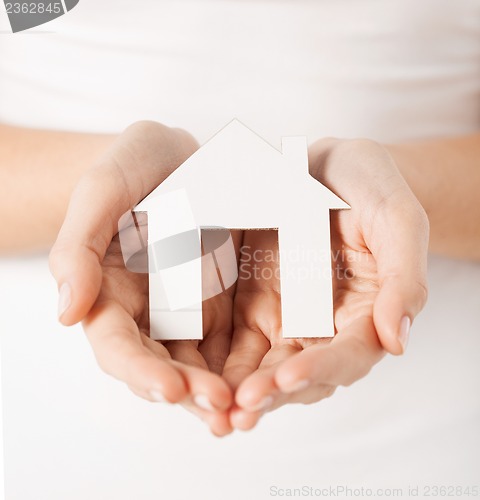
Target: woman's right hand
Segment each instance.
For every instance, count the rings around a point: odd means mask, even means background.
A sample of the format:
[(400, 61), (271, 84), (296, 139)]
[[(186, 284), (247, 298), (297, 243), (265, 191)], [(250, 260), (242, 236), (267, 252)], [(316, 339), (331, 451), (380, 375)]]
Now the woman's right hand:
[(233, 291), (225, 292), (204, 303), (204, 339), (200, 347), (197, 341), (173, 341), (161, 343), (148, 337), (148, 274), (132, 273), (125, 268), (118, 237), (118, 221), (124, 213), (130, 210), (194, 152), (198, 146), (192, 136), (182, 130), (169, 128), (154, 122), (138, 122), (129, 127), (115, 142), (112, 147), (99, 162), (84, 174), (73, 193), (65, 220), (50, 255), (50, 266), (59, 288), (59, 319), (65, 325), (73, 325), (81, 320), (100, 367), (107, 373), (126, 383), (134, 393), (148, 400), (180, 403), (205, 421), (215, 435), (224, 435), (232, 431), (228, 416), (228, 410), (232, 403), (232, 391), (219, 373), (229, 351), (232, 300)]
[[(278, 237), (274, 232), (246, 231), (243, 248), (251, 255), (260, 255), (255, 260), (255, 268), (246, 266), (246, 272), (239, 275), (234, 304), (234, 330), (231, 349), (223, 375), (235, 389), (235, 405), (231, 412), (231, 421), (234, 427), (245, 430), (253, 429), (263, 414), (287, 404), (298, 403), (311, 404), (331, 396), (338, 386), (347, 386), (364, 377), (386, 352), (397, 355), (403, 353), (406, 347), (411, 323), (424, 306), (427, 298), (427, 255), (429, 235), (429, 222), (425, 212), (399, 171), (393, 159), (382, 145), (370, 140), (345, 140), (325, 138), (314, 143), (309, 150), (310, 174), (348, 203), (351, 210), (333, 210), (330, 214), (335, 338), (282, 338)], [(310, 270), (309, 262), (299, 263), (306, 270)]]

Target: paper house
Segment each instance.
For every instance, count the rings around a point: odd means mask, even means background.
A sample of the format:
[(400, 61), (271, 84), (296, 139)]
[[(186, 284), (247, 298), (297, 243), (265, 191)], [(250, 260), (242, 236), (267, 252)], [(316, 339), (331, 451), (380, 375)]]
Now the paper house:
[[(319, 337), (330, 337), (334, 335), (333, 317), (329, 210), (349, 208), (347, 204), (311, 176), (308, 170), (307, 143), (305, 137), (283, 137), (280, 152), (240, 122), (234, 119), (182, 164), (142, 201), (134, 208), (134, 212), (147, 212), (148, 220), (150, 315), (151, 337), (157, 339), (202, 339), (202, 270), (200, 232), (201, 228), (258, 229), (278, 229), (280, 268), (282, 330), (284, 338)], [(165, 244), (154, 244), (176, 239), (176, 244), (168, 250)], [(174, 265), (155, 265), (156, 259), (165, 262), (165, 258)]]

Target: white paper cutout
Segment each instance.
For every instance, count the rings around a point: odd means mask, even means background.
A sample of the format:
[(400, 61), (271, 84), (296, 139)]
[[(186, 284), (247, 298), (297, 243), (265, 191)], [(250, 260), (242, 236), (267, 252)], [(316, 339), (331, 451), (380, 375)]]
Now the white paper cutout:
[[(200, 238), (200, 228), (219, 227), (234, 229), (278, 229), (280, 264), (282, 326), (284, 338), (330, 337), (334, 335), (331, 267), (329, 210), (350, 208), (347, 204), (310, 175), (308, 171), (307, 143), (305, 137), (283, 137), (281, 153), (237, 120), (233, 120), (197, 151), (134, 208), (134, 212), (148, 212), (150, 315), (150, 336), (155, 339), (202, 339), (202, 264)], [(197, 230), (181, 241), (189, 241), (189, 249), (179, 248), (180, 253), (191, 256), (190, 260), (160, 271), (152, 272), (152, 265), (159, 257), (153, 249), (156, 241)], [(236, 270), (227, 278), (230, 283), (236, 279)], [(204, 259), (204, 274), (208, 265)], [(189, 238), (195, 233), (198, 238)]]

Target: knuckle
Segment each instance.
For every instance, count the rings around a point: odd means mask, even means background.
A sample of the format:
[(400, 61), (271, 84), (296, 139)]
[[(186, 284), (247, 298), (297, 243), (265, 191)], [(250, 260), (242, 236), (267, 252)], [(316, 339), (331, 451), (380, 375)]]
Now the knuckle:
[(334, 394), (336, 390), (336, 386), (328, 385), (323, 385), (323, 384), (316, 387), (314, 392), (313, 392), (308, 396), (300, 400), (300, 403), (304, 405), (311, 405), (320, 401), (326, 399), (330, 397)]
[(161, 123), (150, 120), (139, 120), (128, 126), (125, 130), (125, 132), (130, 133), (130, 132), (141, 135), (145, 134), (160, 133), (158, 132), (164, 133), (170, 129), (166, 126), (162, 125)]
[(385, 148), (375, 141), (367, 138), (356, 138), (342, 141), (336, 145), (337, 152), (345, 159), (349, 161), (353, 161), (371, 175), (375, 175), (374, 173), (377, 169), (372, 167), (377, 167), (381, 162), (385, 164), (391, 164), (392, 161)]
[(330, 397), (335, 393), (336, 389), (336, 387), (334, 386), (325, 386), (324, 389), (323, 394), (323, 398), (325, 398), (325, 399)]
[(197, 148), (198, 150), (199, 145), (198, 141), (187, 131), (183, 129), (179, 128), (178, 128), (171, 129), (175, 131), (181, 140), (183, 140), (185, 147), (192, 149), (192, 154)]
[(183, 129), (177, 128), (171, 128), (158, 122), (144, 120), (136, 122), (126, 129), (125, 133), (132, 136), (132, 144), (140, 145), (140, 148), (133, 147), (133, 156), (140, 156), (145, 153), (139, 153), (138, 149), (143, 151), (147, 150), (155, 156), (164, 160), (163, 164), (163, 168), (168, 173), (172, 172), (192, 154), (198, 149), (199, 145), (192, 135)]
[(51, 273), (55, 276), (58, 263), (61, 258), (61, 254), (62, 254), (61, 248), (59, 244), (55, 243), (51, 250), (50, 251), (48, 258), (48, 262), (49, 268)]
[(423, 281), (416, 281), (416, 287), (417, 299), (419, 303), (421, 308), (427, 303), (429, 292), (427, 283)]
[(114, 370), (112, 366), (112, 364), (110, 360), (107, 356), (102, 356), (99, 352), (95, 352), (95, 357), (97, 364), (101, 371), (105, 373), (105, 374), (113, 377), (114, 375)]
[(149, 395), (145, 394), (141, 391), (134, 387), (134, 386), (127, 384), (128, 389), (136, 396), (147, 400), (151, 402), (153, 402), (153, 397), (152, 399)]
[(50, 251), (48, 257), (48, 265), (51, 273), (55, 278), (59, 278), (61, 273), (71, 265), (72, 261), (71, 261), (74, 249), (71, 242), (66, 236), (59, 236)]
[(358, 380), (363, 378), (369, 374), (371, 370), (371, 362), (363, 360), (358, 363), (355, 373), (351, 373), (345, 380), (343, 384), (345, 387), (349, 387)]
[(348, 372), (342, 385), (347, 386), (351, 386), (356, 381), (366, 376), (370, 372), (373, 365), (372, 354), (370, 350), (367, 346), (364, 340), (358, 337), (353, 337), (350, 339), (349, 348), (352, 359), (355, 364), (355, 369)]
[(428, 238), (430, 233), (430, 222), (427, 214), (423, 207), (418, 202), (419, 208), (418, 219), (419, 227), (420, 231)]
[(325, 388), (324, 396), (322, 396), (326, 399), (329, 398), (335, 394), (335, 392), (337, 389), (335, 386), (331, 385), (330, 385)]
[(344, 145), (350, 149), (369, 151), (373, 151), (377, 152), (380, 147), (378, 143), (371, 139), (365, 138), (359, 137), (361, 138), (355, 138), (345, 142)]
[(356, 377), (352, 377), (352, 381), (351, 379), (350, 384), (351, 385), (357, 380), (363, 378), (369, 374), (372, 368), (372, 363), (370, 359), (366, 359), (360, 363), (360, 367), (357, 374), (356, 373)]

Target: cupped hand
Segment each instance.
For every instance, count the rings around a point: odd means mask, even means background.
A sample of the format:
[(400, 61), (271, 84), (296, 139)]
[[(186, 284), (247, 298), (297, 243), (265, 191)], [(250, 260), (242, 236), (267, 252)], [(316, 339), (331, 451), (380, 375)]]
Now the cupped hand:
[[(412, 321), (425, 304), (427, 294), (426, 269), (429, 227), (426, 214), (402, 177), (392, 159), (383, 147), (371, 141), (323, 139), (309, 149), (310, 174), (350, 204), (351, 210), (332, 211), (331, 216), (335, 338), (331, 339), (283, 339), (281, 325), (281, 304), (276, 231), (263, 232), (251, 231), (245, 233), (242, 251), (252, 253), (245, 261), (250, 264), (240, 272), (234, 303), (234, 328), (230, 353), (225, 364), (223, 375), (235, 391), (235, 404), (230, 413), (231, 426), (245, 430), (253, 428), (264, 413), (289, 403), (312, 403), (330, 396), (338, 386), (347, 386), (366, 375), (385, 353), (400, 354), (405, 350)], [(252, 267), (252, 255), (257, 255), (255, 273)]]
[(85, 174), (74, 191), (64, 223), (50, 254), (50, 266), (59, 288), (59, 319), (65, 325), (71, 325), (83, 320), (84, 329), (100, 366), (105, 372), (126, 383), (134, 393), (150, 401), (180, 403), (205, 421), (216, 435), (223, 435), (232, 431), (227, 413), (233, 399), (232, 390), (219, 374), (230, 347), (233, 288), (205, 302), (204, 307), (204, 340), (200, 343), (196, 341), (180, 341), (160, 342), (150, 339), (148, 333), (148, 275), (131, 272), (125, 268), (118, 236), (118, 222), (122, 215), (130, 210), (196, 150), (197, 145), (194, 139), (184, 131), (169, 128), (154, 122), (139, 122), (129, 127), (118, 139), (102, 159)]

